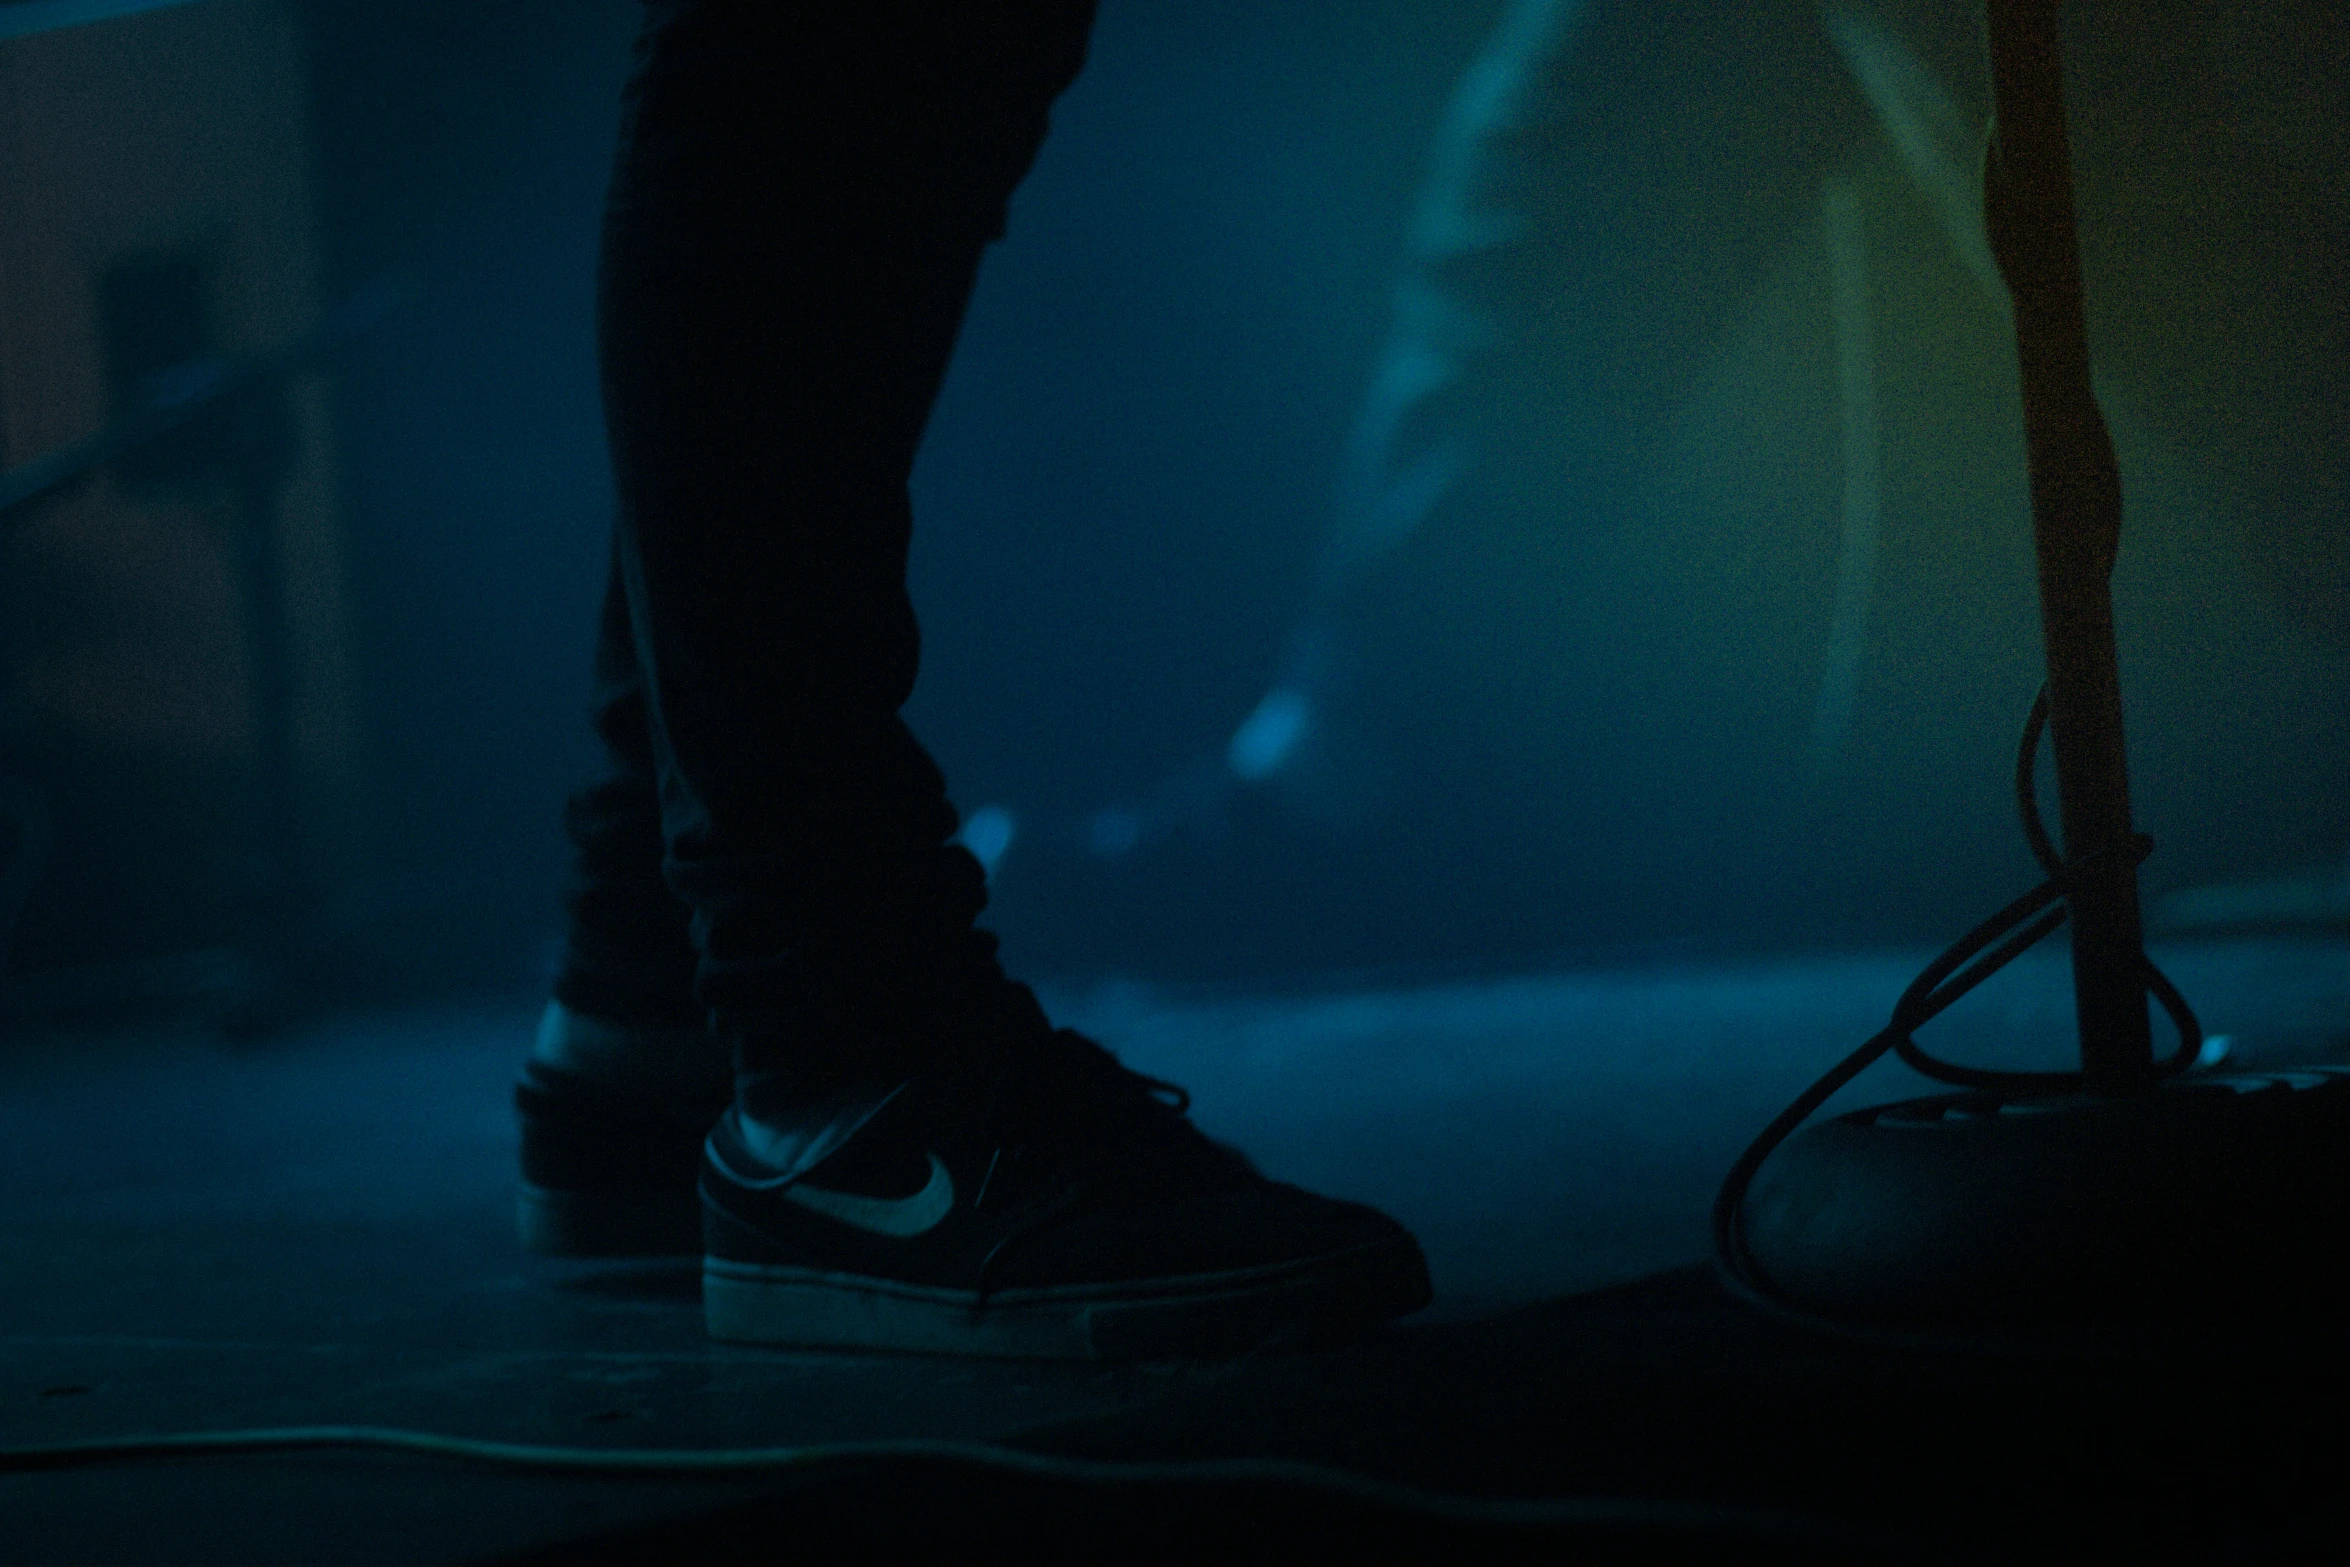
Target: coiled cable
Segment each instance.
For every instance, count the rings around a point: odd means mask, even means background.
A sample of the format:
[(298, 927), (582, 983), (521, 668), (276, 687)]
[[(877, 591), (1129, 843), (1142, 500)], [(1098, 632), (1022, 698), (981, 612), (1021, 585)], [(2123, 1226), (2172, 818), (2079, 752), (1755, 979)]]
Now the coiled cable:
[[(1932, 1055), (1914, 1042), (1918, 1029), (2060, 927), (2069, 915), (2063, 900), (2080, 870), (2124, 855), (2140, 863), (2153, 851), (2153, 840), (2143, 834), (2066, 861), (2049, 833), (2037, 805), (2036, 756), (2048, 718), (2048, 693), (2042, 686), (2026, 720), (2015, 766), (2015, 792), (2024, 838), (2048, 878), (1974, 927), (1926, 966), (1898, 1000), (1887, 1025), (1807, 1088), (1755, 1138), (1724, 1178), (1711, 1211), (1715, 1271), (1733, 1294), (1774, 1314), (1814, 1328), (1850, 1334), (1854, 1326), (1807, 1311), (1782, 1296), (1747, 1255), (1740, 1225), (1745, 1197), (1757, 1172), (1775, 1150), (1833, 1095), (1888, 1052), (1926, 1077), (2010, 1098), (2076, 1092), (2088, 1086), (2080, 1071), (2002, 1071), (1971, 1067)], [(2180, 1034), (2179, 1048), (2153, 1064), (2156, 1081), (2176, 1075), (2194, 1064), (2203, 1042), (2201, 1026), (2180, 990), (2149, 960), (2143, 959), (2143, 990), (2161, 1006)], [(1940, 1348), (1982, 1348), (1991, 1342), (1866, 1332), (1862, 1336)]]

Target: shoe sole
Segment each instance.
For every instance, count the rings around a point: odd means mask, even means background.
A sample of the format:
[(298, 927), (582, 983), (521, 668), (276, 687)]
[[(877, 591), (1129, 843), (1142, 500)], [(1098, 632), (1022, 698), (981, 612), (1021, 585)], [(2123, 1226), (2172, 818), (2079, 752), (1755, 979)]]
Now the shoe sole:
[(666, 1198), (555, 1191), (525, 1183), (518, 1193), (517, 1216), (521, 1245), (532, 1254), (555, 1257), (691, 1256), (703, 1251), (700, 1204), (690, 1189), (681, 1196)]
[(725, 1342), (819, 1348), (889, 1350), (979, 1357), (1114, 1360), (1222, 1358), (1257, 1350), (1321, 1343), (1420, 1308), (1431, 1298), (1424, 1262), (1408, 1237), (1310, 1259), (1244, 1272), (1138, 1281), (1122, 1286), (998, 1292), (982, 1301), (974, 1292), (902, 1284), (872, 1277), (705, 1257), (702, 1296), (708, 1333)]

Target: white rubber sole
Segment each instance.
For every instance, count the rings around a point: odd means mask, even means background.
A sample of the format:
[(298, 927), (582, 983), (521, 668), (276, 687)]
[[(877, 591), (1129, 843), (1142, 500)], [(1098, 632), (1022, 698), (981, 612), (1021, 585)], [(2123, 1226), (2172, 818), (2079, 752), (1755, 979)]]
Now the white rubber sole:
[(1393, 1246), (1382, 1244), (1271, 1269), (1145, 1282), (1113, 1291), (1096, 1287), (998, 1292), (982, 1303), (973, 1292), (895, 1283), (864, 1276), (705, 1257), (702, 1294), (707, 1331), (720, 1341), (781, 1346), (882, 1350), (984, 1357), (1120, 1360), (1222, 1357), (1327, 1338), (1336, 1330), (1386, 1319), (1425, 1304), (1425, 1285), (1415, 1257), (1403, 1268)]

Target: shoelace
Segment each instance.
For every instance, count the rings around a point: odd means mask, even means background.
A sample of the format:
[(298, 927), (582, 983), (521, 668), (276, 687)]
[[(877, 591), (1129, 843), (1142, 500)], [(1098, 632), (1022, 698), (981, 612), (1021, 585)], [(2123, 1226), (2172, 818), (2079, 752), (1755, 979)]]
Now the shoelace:
[[(979, 1265), (972, 1311), (983, 1311), (993, 1293), (997, 1266), (1012, 1249), (1073, 1213), (1102, 1188), (1098, 1176), (1111, 1160), (1148, 1153), (1114, 1132), (1117, 1121), (1202, 1152), (1214, 1145), (1188, 1121), (1190, 1093), (1179, 1085), (1128, 1068), (1106, 1047), (1074, 1029), (1045, 1027), (1024, 1037), (1003, 1041), (993, 1066), (988, 1123), (1002, 1139), (973, 1202), (975, 1210), (1018, 1181), (1033, 1147), (1032, 1130), (1042, 1130), (1054, 1144), (1062, 1178), (1017, 1211)], [(1052, 1136), (1072, 1120), (1095, 1122), (1073, 1150), (1064, 1136)], [(1031, 1016), (1041, 1025), (1045, 1016), (1030, 998)]]
[(1192, 1096), (1179, 1085), (1127, 1068), (1109, 1049), (1077, 1030), (1054, 1026), (1030, 987), (1005, 975), (989, 953), (975, 963), (961, 984), (949, 987), (953, 1015), (986, 1018), (989, 1024), (978, 1042), (984, 1055), (977, 1064), (1027, 1102), (1080, 1112), (1095, 1105), (1104, 1110), (1139, 1108), (1135, 1100), (1145, 1097), (1178, 1118), (1188, 1115)]

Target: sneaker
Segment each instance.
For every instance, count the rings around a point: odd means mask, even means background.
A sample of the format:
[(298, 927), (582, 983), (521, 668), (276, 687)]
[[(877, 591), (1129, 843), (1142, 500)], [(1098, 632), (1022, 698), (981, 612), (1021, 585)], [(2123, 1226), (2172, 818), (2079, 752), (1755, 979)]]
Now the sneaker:
[(703, 1139), (730, 1099), (732, 1076), (726, 1047), (709, 1029), (666, 1024), (631, 1024), (596, 1018), (550, 1002), (514, 1095), (520, 1124), (521, 1182), (517, 1215), (523, 1247), (541, 1255), (585, 1257), (692, 1255), (701, 1250), (701, 1221), (696, 1189)]
[(1432, 1297), (1424, 1259), (1410, 1234), (1381, 1213), (1274, 1181), (1191, 1125), (1183, 1091), (1131, 1071), (1083, 1035), (1050, 1029), (1039, 1012), (1017, 1047), (991, 1051), (992, 1059), (862, 1076), (749, 1079), (709, 1136), (702, 1164), (705, 1317), (713, 1338), (744, 1343), (892, 1349), (973, 1355), (1113, 1359), (1208, 1358), (1318, 1341), (1419, 1309)]

